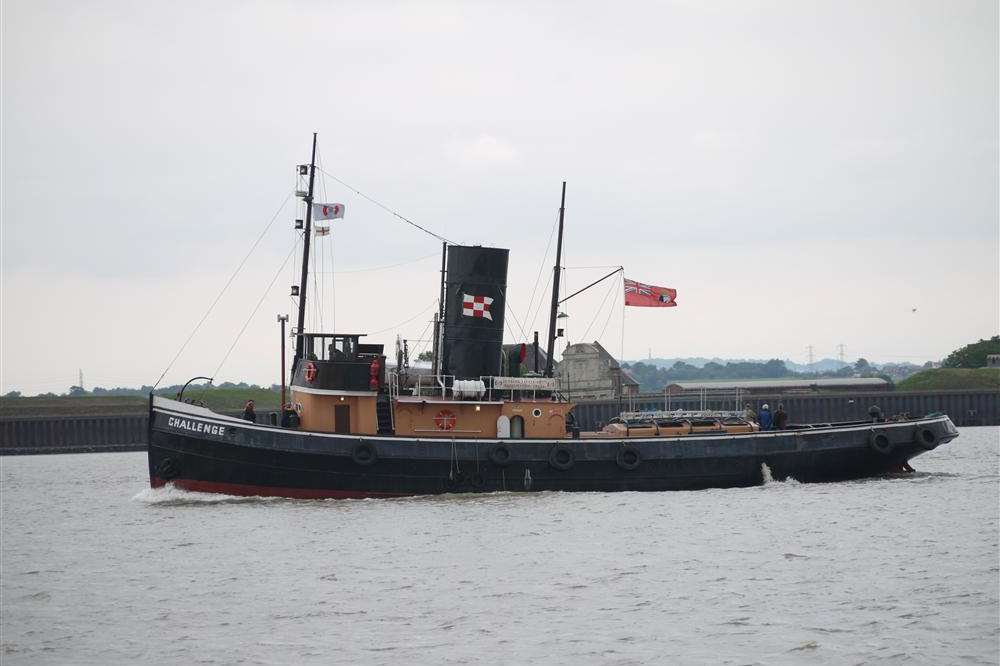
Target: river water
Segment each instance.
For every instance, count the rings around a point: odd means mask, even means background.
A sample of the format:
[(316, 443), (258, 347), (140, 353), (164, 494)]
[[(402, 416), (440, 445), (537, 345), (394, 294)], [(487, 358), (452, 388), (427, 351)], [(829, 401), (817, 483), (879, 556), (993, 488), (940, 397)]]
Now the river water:
[(316, 501), (240, 499), (147, 488), (144, 452), (2, 458), (2, 664), (204, 663), (429, 664), (501, 663), (592, 664), (684, 663), (737, 664), (998, 664), (998, 533), (1000, 520), (1000, 428), (963, 428), (959, 439), (914, 461), (916, 476), (814, 485), (785, 481), (747, 489), (663, 493), (503, 494), (383, 500)]

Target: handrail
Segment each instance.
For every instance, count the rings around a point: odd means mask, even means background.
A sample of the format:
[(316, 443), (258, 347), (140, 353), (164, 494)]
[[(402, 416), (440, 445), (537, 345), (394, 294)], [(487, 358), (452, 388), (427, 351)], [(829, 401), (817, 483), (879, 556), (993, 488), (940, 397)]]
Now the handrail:
[[(441, 397), (445, 397), (447, 390), (447, 384), (445, 380), (450, 378), (454, 381), (454, 375), (416, 375), (416, 380), (414, 384), (414, 396), (419, 397), (422, 395), (430, 395), (422, 392), (424, 388), (430, 389), (433, 388), (433, 392), (437, 394), (437, 388), (433, 386), (435, 384), (440, 387), (440, 393)], [(424, 387), (424, 380), (429, 377), (434, 381), (429, 387)]]

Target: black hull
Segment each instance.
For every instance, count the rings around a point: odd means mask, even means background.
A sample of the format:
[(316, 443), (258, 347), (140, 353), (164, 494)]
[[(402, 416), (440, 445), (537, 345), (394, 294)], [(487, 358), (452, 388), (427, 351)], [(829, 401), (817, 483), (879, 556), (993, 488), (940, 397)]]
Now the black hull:
[(525, 491), (656, 491), (759, 486), (768, 472), (775, 481), (792, 477), (801, 482), (839, 481), (885, 475), (899, 470), (907, 461), (956, 437), (958, 433), (947, 416), (901, 422), (844, 425), (763, 433), (618, 440), (461, 440), (306, 433), (246, 423), (183, 404), (159, 399), (151, 411), (148, 456), (151, 485), (157, 487), (169, 483), (189, 490), (230, 494), (316, 498), (350, 498), (401, 496), (465, 492)]

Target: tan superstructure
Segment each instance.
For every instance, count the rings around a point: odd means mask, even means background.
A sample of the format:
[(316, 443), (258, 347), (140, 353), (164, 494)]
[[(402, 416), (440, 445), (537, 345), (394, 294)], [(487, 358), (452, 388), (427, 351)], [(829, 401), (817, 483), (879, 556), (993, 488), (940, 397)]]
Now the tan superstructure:
[(291, 391), (292, 400), (299, 417), (300, 428), (307, 431), (352, 434), (376, 434), (378, 430), (376, 406), (377, 394), (363, 395), (352, 394), (348, 392), (338, 395), (307, 393), (293, 387)]
[(543, 400), (508, 401), (465, 401), (428, 397), (400, 397), (394, 402), (395, 434), (420, 437), (515, 438), (557, 438), (566, 436), (565, 418), (573, 407), (572, 403)]

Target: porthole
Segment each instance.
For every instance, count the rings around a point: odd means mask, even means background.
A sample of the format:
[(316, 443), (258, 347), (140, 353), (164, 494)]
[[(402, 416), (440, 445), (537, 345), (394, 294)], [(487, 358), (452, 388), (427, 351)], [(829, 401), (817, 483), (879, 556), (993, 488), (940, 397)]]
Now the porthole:
[(534, 408), (532, 412), (532, 416), (537, 418), (537, 417), (541, 417), (542, 413), (541, 409), (537, 408)]

